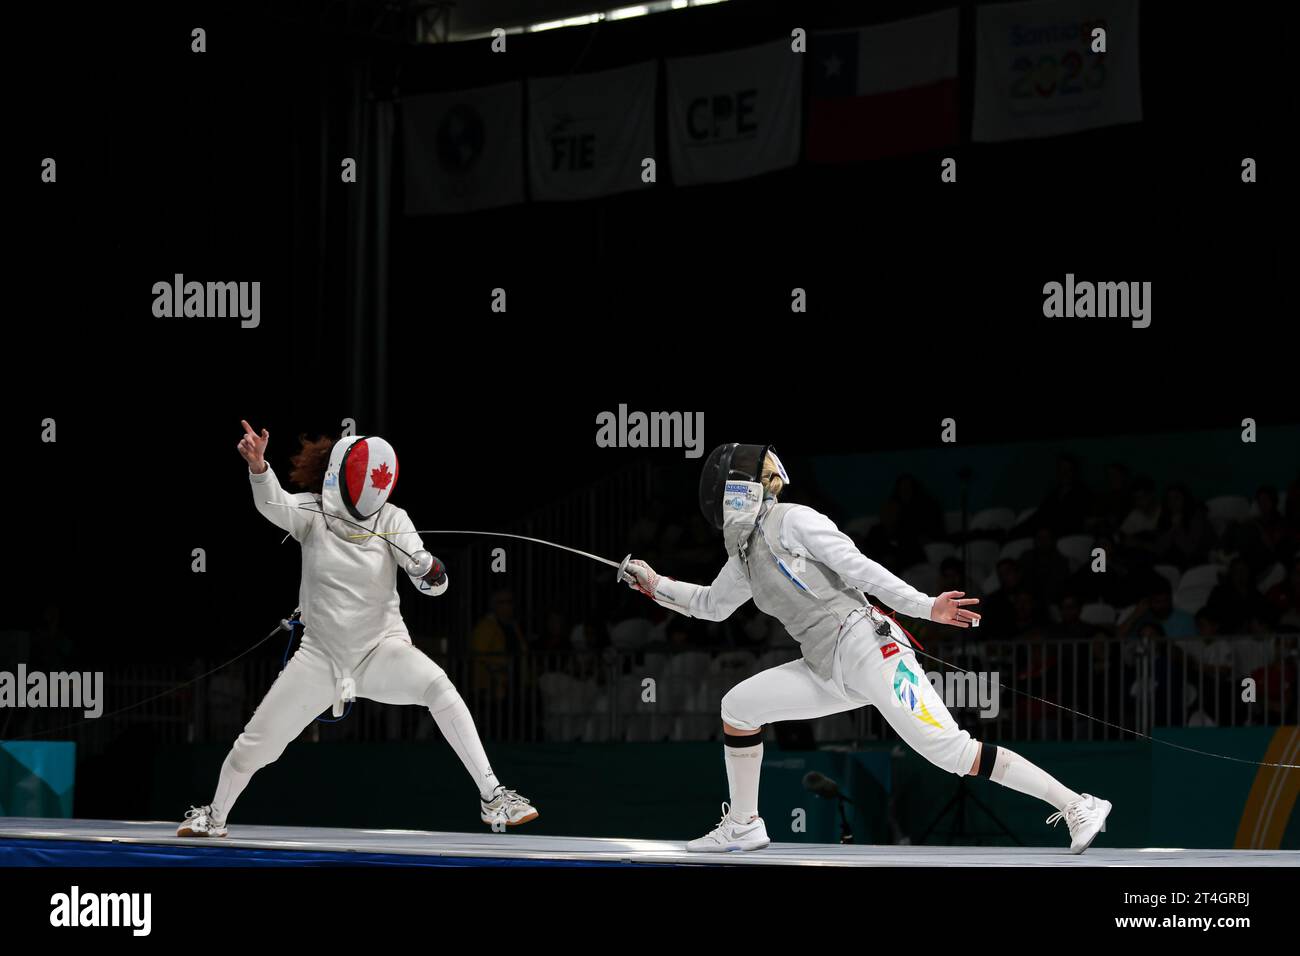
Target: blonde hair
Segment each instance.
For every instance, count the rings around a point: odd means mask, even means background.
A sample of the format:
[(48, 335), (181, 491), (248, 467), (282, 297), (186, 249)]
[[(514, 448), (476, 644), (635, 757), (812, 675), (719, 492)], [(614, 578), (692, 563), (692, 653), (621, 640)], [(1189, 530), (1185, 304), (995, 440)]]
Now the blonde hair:
[(767, 493), (774, 497), (778, 497), (784, 488), (784, 481), (781, 477), (775, 461), (769, 451), (765, 456), (761, 472), (760, 482)]

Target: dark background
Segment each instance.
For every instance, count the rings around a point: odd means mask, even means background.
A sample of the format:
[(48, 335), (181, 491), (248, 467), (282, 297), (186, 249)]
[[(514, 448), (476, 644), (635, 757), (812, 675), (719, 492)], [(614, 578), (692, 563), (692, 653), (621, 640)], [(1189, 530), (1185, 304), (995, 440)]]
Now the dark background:
[[(382, 354), (346, 306), (357, 282), (346, 251), (356, 232), (337, 173), (352, 92), (378, 98), (732, 47), (819, 26), (877, 22), (953, 4), (779, 4), (736, 1), (713, 8), (510, 39), (511, 55), (491, 59), (485, 42), (418, 49), (366, 34), (366, 4), (195, 4), (86, 11), (30, 5), (14, 10), (11, 124), (22, 135), (6, 156), (14, 200), (4, 407), (11, 425), (6, 486), (11, 513), (3, 611), (6, 626), (32, 626), (51, 600), (59, 604), (80, 656), (147, 662), (182, 640), (219, 653), (258, 638), (294, 601), (298, 563), (251, 507), (236, 451), (240, 417), (272, 432), (269, 458), (281, 471), (299, 433), (331, 432), (346, 415), (393, 441), (403, 459), (398, 502), (427, 523), (499, 528), (632, 463), (652, 458), (671, 487), (693, 489), (699, 465), (676, 451), (605, 450), (594, 447), (595, 414), (619, 407), (705, 412), (705, 448), (724, 440), (775, 441), (794, 472), (810, 454), (933, 445), (942, 416), (958, 417), (962, 442), (1138, 433), (1296, 420), (1290, 314), (1282, 277), (1279, 133), (1292, 95), (1271, 73), (1283, 57), (1269, 4), (1238, 4), (1212, 28), (1177, 5), (1144, 3), (1142, 29), (1143, 123), (1036, 142), (969, 144), (970, 83), (964, 93), (958, 185), (939, 185), (936, 154), (865, 164), (797, 168), (737, 184), (676, 189), (668, 173), (648, 192), (583, 203), (527, 204), (488, 213), (392, 220), (389, 340)], [(1142, 331), (1121, 322), (1050, 323), (1041, 317), (1041, 285), (1066, 274), (1153, 282), (1154, 324)], [(173, 274), (262, 280), (262, 327), (154, 320), (150, 286)], [(58, 186), (38, 182), (39, 160), (58, 157)], [(788, 313), (793, 286), (809, 290), (809, 315)], [(1241, 157), (1259, 160), (1261, 183), (1240, 184)], [(189, 29), (208, 29), (209, 53), (191, 55)], [(487, 308), (494, 286), (509, 289), (508, 315)], [(191, 548), (207, 548), (209, 573), (190, 573)], [(39, 442), (41, 418), (57, 419), (58, 443)]]

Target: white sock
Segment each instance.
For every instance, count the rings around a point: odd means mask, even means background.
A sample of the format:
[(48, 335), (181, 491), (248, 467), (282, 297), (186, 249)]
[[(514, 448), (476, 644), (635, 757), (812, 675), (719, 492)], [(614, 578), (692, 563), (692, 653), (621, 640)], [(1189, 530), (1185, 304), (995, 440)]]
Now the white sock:
[(758, 816), (758, 793), (763, 751), (760, 735), (742, 738), (746, 741), (757, 741), (753, 746), (735, 746), (724, 742), (724, 755), (730, 794), (730, 813), (733, 819), (744, 824)]
[(990, 779), (1019, 792), (1042, 799), (1059, 811), (1081, 796), (1063, 785), (1050, 775), (1013, 751), (999, 746)]
[(227, 755), (221, 769), (217, 789), (212, 801), (212, 813), (216, 823), (223, 824), (227, 821), (231, 810), (253, 776), (253, 772), (242, 772), (235, 769), (231, 761), (231, 755)]
[(426, 693), (425, 700), (440, 730), (474, 780), (483, 801), (490, 801), (499, 784), (490, 766), (470, 712), (463, 699), (446, 677), (437, 679)]

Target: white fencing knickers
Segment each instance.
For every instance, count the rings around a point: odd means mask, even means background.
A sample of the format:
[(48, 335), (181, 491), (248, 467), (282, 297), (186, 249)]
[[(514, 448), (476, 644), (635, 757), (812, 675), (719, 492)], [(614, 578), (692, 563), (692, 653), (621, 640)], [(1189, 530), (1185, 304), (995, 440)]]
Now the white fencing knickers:
[[(235, 768), (241, 772), (253, 772), (277, 760), (288, 745), (318, 716), (330, 708), (338, 693), (335, 671), (327, 654), (314, 644), (302, 643), (270, 688), (234, 745), (231, 756)], [(398, 705), (427, 704), (426, 696), (439, 677), (447, 681), (444, 670), (403, 636), (393, 636), (380, 641), (352, 673), (358, 697)]]
[[(930, 683), (900, 625), (880, 615), (862, 614), (841, 636), (834, 653), (832, 678), (818, 677), (802, 658), (761, 672), (733, 687), (722, 699), (721, 714), (724, 723), (741, 730), (759, 730), (765, 723), (796, 719), (813, 719), (873, 704), (908, 746), (942, 769), (962, 776), (970, 772), (981, 744), (959, 727), (941, 698)], [(888, 637), (875, 634), (878, 622), (887, 621), (890, 631)]]

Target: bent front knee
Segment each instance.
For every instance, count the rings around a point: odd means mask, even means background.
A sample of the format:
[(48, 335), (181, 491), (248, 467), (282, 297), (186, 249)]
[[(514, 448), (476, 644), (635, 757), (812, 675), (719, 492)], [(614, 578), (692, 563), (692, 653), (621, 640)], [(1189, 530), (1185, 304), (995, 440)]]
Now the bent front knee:
[(733, 730), (741, 734), (752, 734), (762, 729), (762, 719), (729, 691), (723, 698), (721, 704), (721, 718), (725, 728), (729, 731)]

